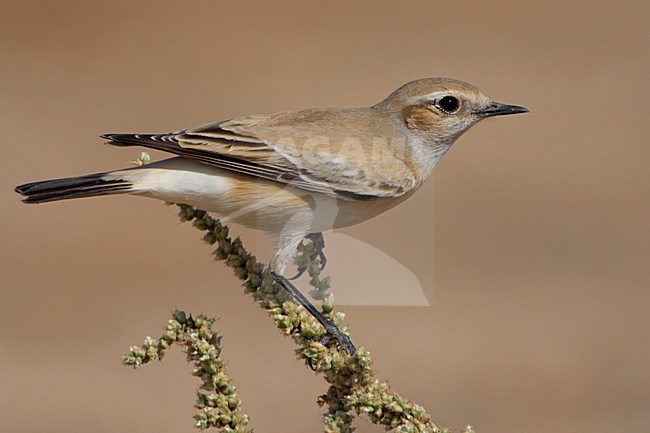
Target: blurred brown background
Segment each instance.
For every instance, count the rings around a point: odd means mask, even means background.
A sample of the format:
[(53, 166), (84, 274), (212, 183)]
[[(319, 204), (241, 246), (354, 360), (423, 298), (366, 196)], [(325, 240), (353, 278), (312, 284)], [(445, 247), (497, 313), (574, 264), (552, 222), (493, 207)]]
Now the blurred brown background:
[[(242, 293), (238, 283), (224, 266), (214, 263), (191, 225), (179, 225), (174, 210), (150, 200), (121, 197), (26, 207), (12, 190), (17, 183), (122, 167), (137, 151), (102, 147), (102, 132), (163, 132), (234, 116), (314, 106), (348, 106), (374, 104), (403, 82), (426, 76), (451, 76), (476, 84), (496, 100), (528, 106), (532, 113), (481, 124), (462, 138), (436, 169), (435, 178), (407, 203), (372, 221), (344, 232), (404, 260), (420, 278), (432, 307), (346, 307), (355, 341), (372, 350), (380, 377), (429, 410), (437, 424), (459, 428), (471, 422), (480, 433), (649, 431), (650, 419), (650, 200), (650, 149), (647, 126), (650, 73), (649, 2), (433, 1), (377, 2), (175, 2), (3, 1), (0, 6), (0, 92), (2, 247), (0, 254), (0, 432), (190, 432), (195, 381), (177, 350), (164, 362), (135, 372), (119, 365), (120, 354), (147, 335), (158, 335), (173, 306), (218, 316), (231, 371), (257, 432), (320, 431), (316, 396), (325, 390), (324, 382), (293, 358), (292, 345)], [(359, 432), (382, 431), (360, 420)]]

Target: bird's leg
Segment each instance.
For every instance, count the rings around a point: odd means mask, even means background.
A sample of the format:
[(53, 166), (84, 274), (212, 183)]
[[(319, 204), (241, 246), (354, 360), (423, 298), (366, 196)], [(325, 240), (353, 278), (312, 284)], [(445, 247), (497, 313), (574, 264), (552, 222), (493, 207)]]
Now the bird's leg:
[[(298, 263), (297, 274), (288, 280), (294, 280), (302, 276), (309, 266), (309, 262), (316, 263), (320, 270), (323, 270), (327, 262), (327, 259), (324, 253), (325, 244), (323, 234), (320, 232), (308, 234), (305, 238), (311, 240), (311, 247), (313, 250), (309, 252), (309, 261)], [(300, 246), (303, 248), (309, 248), (310, 246), (305, 246), (304, 243)]]
[(328, 335), (322, 342), (325, 344), (330, 338), (334, 338), (339, 344), (348, 354), (352, 355), (356, 352), (356, 348), (348, 336), (345, 334), (335, 325), (306, 298), (287, 278), (272, 271), (272, 276), (276, 283), (277, 283), (290, 294), (292, 298), (305, 308), (326, 330)]

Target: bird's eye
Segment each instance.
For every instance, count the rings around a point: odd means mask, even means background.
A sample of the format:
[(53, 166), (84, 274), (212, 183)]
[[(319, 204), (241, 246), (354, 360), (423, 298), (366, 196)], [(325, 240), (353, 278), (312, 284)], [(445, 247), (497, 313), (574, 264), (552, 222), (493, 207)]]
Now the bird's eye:
[(438, 107), (444, 111), (448, 113), (453, 113), (458, 109), (460, 104), (458, 99), (456, 97), (447, 95), (441, 98), (438, 102)]

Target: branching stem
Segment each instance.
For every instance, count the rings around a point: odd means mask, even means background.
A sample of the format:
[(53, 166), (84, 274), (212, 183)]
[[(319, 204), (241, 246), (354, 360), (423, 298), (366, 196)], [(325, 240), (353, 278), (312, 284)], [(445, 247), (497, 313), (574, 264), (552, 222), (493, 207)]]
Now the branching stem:
[[(205, 212), (186, 205), (179, 205), (181, 221), (192, 221), (195, 228), (206, 232), (203, 238), (208, 244), (218, 246), (214, 252), (216, 259), (225, 262), (243, 282), (245, 289), (269, 315), (277, 327), (286, 335), (292, 337), (297, 346), (296, 354), (309, 367), (323, 376), (329, 385), (329, 390), (318, 398), (318, 404), (328, 408), (324, 416), (325, 431), (329, 433), (350, 433), (354, 431), (352, 424), (355, 415), (364, 415), (372, 422), (399, 433), (442, 433), (449, 430), (437, 428), (424, 409), (391, 390), (388, 384), (375, 379), (370, 352), (361, 347), (350, 357), (333, 342), (327, 346), (320, 343), (326, 331), (302, 307), (288, 299), (286, 293), (274, 283), (267, 268), (245, 250), (240, 239), (230, 239), (228, 228)], [(123, 358), (124, 364), (136, 367), (154, 359), (161, 359), (166, 349), (173, 343), (182, 344), (191, 362), (196, 366), (194, 374), (203, 380), (199, 397), (195, 406), (201, 410), (195, 417), (199, 428), (217, 427), (223, 431), (246, 432), (248, 417), (239, 411), (239, 402), (220, 356), (219, 338), (209, 329), (214, 320), (201, 316), (194, 319), (177, 310), (167, 328), (164, 336), (157, 340), (147, 338), (143, 346), (133, 347)], [(313, 254), (314, 248), (305, 243), (299, 250), (297, 262), (309, 272), (316, 293), (323, 296), (323, 311), (340, 329), (347, 332), (343, 325), (344, 313), (334, 311), (333, 296), (325, 292), (330, 282), (328, 277), (320, 278), (319, 256)]]

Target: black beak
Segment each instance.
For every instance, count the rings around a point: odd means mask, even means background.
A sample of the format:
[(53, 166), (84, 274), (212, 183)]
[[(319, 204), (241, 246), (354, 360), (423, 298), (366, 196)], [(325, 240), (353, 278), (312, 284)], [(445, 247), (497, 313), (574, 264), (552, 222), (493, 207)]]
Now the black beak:
[(530, 112), (527, 108), (521, 106), (511, 105), (504, 104), (496, 102), (492, 102), (488, 108), (475, 110), (474, 113), (481, 117), (488, 117), (514, 114)]

